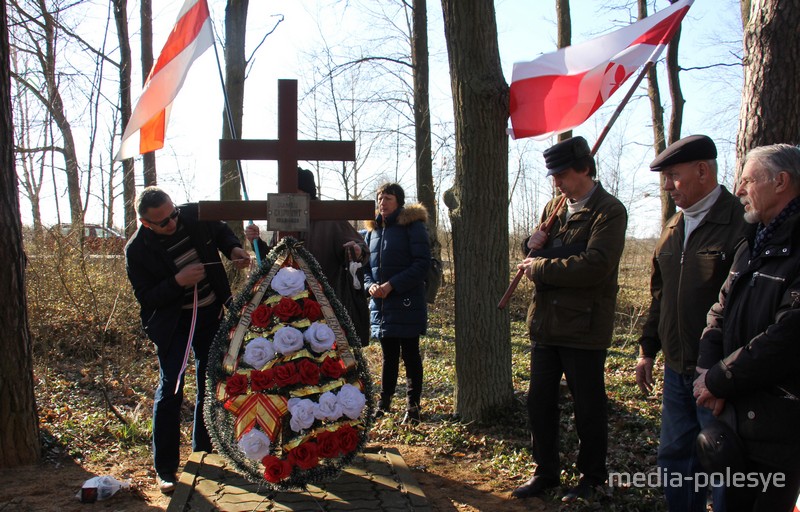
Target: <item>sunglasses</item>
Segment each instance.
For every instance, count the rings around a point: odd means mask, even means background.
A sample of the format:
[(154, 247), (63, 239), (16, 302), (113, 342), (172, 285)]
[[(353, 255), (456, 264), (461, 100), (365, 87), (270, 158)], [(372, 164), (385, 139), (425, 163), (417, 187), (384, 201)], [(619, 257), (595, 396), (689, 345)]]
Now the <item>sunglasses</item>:
[(147, 221), (154, 225), (156, 225), (161, 228), (165, 228), (171, 221), (177, 219), (180, 213), (180, 209), (176, 207), (172, 213), (168, 217), (163, 220), (159, 222)]

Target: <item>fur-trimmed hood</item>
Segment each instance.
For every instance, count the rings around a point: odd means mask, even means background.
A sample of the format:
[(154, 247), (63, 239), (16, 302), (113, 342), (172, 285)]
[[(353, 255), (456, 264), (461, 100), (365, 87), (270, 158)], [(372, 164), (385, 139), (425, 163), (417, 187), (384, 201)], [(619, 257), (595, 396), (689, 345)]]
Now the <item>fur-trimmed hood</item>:
[[(397, 223), (396, 224), (405, 226), (417, 221), (427, 222), (428, 218), (428, 214), (427, 210), (422, 203), (414, 203), (400, 207), (396, 212), (389, 216), (387, 220), (389, 224)], [(366, 227), (368, 231), (373, 231), (379, 227), (378, 221), (383, 221), (378, 213), (375, 219), (367, 222)], [(393, 222), (393, 217), (396, 218)]]

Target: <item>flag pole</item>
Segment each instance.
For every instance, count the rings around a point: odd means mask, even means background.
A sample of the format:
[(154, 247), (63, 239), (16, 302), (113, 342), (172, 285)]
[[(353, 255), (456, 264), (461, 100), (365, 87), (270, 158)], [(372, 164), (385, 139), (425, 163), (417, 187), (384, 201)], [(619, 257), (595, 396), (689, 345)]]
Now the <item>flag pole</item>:
[[(214, 27), (214, 22), (209, 15), (212, 28), (212, 40), (222, 91), (227, 122), (232, 139), (237, 141), (238, 137), (234, 124), (228, 96), (216, 43), (216, 31)], [(243, 172), (240, 159), (235, 160), (237, 170), (239, 175), (243, 194), (245, 201), (249, 201), (249, 197)], [(261, 263), (261, 257), (256, 238), (252, 243), (258, 265)], [(254, 225), (253, 220), (248, 220), (249, 225)]]
[[(653, 61), (648, 61), (620, 103), (599, 135), (591, 150), (590, 156), (593, 158), (613, 125), (646, 75), (652, 67), (654, 63)], [(501, 310), (505, 308), (524, 274), (524, 270), (520, 268), (496, 307)], [(549, 218), (541, 225), (540, 229), (546, 233), (550, 231), (559, 211), (566, 201), (566, 196), (562, 196)], [(530, 250), (526, 258), (534, 257), (536, 251)]]

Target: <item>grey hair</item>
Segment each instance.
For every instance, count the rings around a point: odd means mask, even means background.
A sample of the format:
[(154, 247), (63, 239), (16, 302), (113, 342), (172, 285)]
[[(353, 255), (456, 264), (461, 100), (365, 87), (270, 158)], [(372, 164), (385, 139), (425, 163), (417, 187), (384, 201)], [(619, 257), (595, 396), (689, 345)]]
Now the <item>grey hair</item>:
[(784, 171), (788, 173), (792, 183), (796, 189), (800, 189), (800, 148), (794, 145), (782, 143), (784, 144), (776, 144), (754, 148), (747, 153), (745, 163), (754, 160), (763, 166), (768, 172), (771, 178), (775, 178), (780, 172)]
[(135, 207), (140, 218), (143, 218), (148, 210), (152, 208), (157, 208), (171, 200), (168, 194), (157, 186), (151, 186), (145, 188), (139, 195), (136, 200)]

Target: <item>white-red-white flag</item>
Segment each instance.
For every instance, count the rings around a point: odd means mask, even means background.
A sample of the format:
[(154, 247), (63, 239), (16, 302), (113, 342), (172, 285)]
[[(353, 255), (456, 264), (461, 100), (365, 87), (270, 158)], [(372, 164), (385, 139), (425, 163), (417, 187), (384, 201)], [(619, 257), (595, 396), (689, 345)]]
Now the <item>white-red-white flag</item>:
[(176, 23), (165, 44), (144, 85), (143, 90), (123, 134), (120, 150), (114, 159), (118, 161), (162, 148), (171, 105), (181, 88), (192, 64), (201, 54), (213, 44), (213, 38), (207, 0), (186, 0), (179, 13)]
[(532, 137), (543, 138), (575, 128), (589, 118), (622, 84), (638, 68), (648, 62), (656, 60), (676, 31), (694, 0), (680, 0), (669, 7), (633, 24), (600, 37), (541, 56), (532, 61), (514, 64), (510, 89), (510, 113), (512, 128), (509, 132), (515, 138)]

